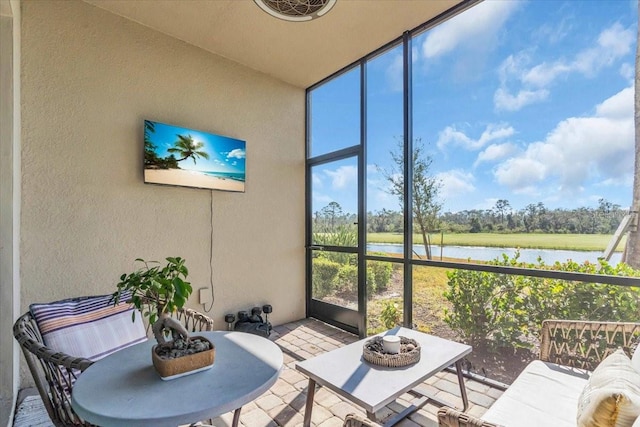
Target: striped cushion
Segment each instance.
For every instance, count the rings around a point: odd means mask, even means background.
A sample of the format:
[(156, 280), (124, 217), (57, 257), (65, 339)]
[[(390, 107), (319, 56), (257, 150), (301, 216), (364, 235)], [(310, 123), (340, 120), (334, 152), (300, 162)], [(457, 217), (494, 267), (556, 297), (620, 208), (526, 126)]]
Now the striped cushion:
[[(78, 298), (43, 304), (32, 304), (29, 309), (36, 320), (45, 345), (55, 351), (63, 352), (74, 357), (82, 357), (95, 361), (128, 346), (145, 341), (147, 338), (141, 314), (131, 305), (127, 303), (121, 303), (114, 307), (110, 294), (101, 296)], [(131, 320), (135, 309), (135, 321)]]

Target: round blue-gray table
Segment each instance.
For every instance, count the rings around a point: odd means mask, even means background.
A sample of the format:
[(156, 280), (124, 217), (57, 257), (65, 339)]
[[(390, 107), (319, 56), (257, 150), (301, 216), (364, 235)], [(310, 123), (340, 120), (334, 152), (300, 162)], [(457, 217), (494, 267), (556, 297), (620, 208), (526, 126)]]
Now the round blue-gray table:
[(75, 412), (86, 421), (101, 426), (176, 426), (213, 418), (225, 413), (235, 410), (234, 421), (236, 426), (242, 405), (254, 400), (266, 391), (276, 382), (283, 365), (283, 355), (279, 347), (267, 339), (251, 334), (236, 332), (197, 332), (215, 344), (215, 360), (211, 369), (164, 382), (153, 367), (150, 352), (155, 341), (151, 340), (123, 349), (96, 362), (81, 374), (74, 385), (72, 395), (72, 406)]

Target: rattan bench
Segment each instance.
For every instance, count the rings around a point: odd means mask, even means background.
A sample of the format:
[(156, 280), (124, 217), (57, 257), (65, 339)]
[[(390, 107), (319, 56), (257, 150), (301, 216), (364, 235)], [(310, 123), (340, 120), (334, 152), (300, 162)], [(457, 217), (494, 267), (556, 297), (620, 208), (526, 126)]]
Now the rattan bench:
[[(76, 378), (93, 363), (91, 360), (53, 351), (44, 344), (41, 334), (31, 312), (27, 312), (18, 318), (13, 327), (13, 333), (22, 350), (39, 393), (50, 418), (54, 425), (58, 427), (67, 426), (90, 426), (91, 424), (85, 422), (71, 409), (71, 394)], [(213, 330), (213, 319), (191, 309), (180, 309), (175, 316), (190, 332), (206, 331)]]
[[(530, 416), (525, 410), (521, 411), (508, 422), (503, 420), (505, 406), (509, 405), (514, 394), (519, 394), (515, 398), (524, 399), (542, 395), (546, 401), (554, 401), (554, 385), (550, 382), (548, 387), (538, 387), (534, 390), (527, 390), (527, 381), (517, 381), (528, 373), (540, 378), (540, 369), (549, 369), (557, 379), (566, 374), (566, 382), (575, 381), (575, 390), (579, 388), (581, 379), (575, 379), (583, 374), (585, 383), (590, 371), (594, 370), (600, 362), (619, 348), (623, 349), (627, 355), (632, 356), (640, 336), (640, 323), (557, 320), (548, 320), (543, 322), (541, 333), (541, 344), (539, 361), (531, 362), (514, 382), (508, 391), (498, 399), (485, 415), (486, 421), (450, 408), (441, 408), (438, 412), (439, 425), (443, 427), (496, 427), (502, 425), (521, 425)], [(558, 425), (558, 419), (554, 420), (552, 416), (567, 417), (567, 422), (575, 424), (575, 414), (565, 413), (551, 413), (552, 408), (535, 408), (535, 399), (527, 402), (529, 409), (540, 413), (549, 412), (547, 425), (536, 420), (536, 425), (541, 427), (545, 425), (554, 426)], [(495, 406), (500, 406), (501, 414), (490, 414)], [(493, 422), (492, 416), (501, 420), (497, 423)]]

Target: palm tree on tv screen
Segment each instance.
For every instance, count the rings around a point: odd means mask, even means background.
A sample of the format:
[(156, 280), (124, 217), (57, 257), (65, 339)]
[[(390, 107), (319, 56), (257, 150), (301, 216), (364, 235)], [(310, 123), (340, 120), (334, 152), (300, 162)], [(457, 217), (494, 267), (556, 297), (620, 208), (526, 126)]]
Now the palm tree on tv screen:
[(155, 133), (155, 123), (147, 120), (144, 120), (144, 160), (145, 166), (153, 166), (158, 165), (161, 161), (156, 152), (157, 146), (152, 142), (151, 135), (153, 133)]
[(209, 159), (209, 154), (201, 149), (205, 146), (203, 142), (195, 142), (191, 135), (183, 136), (185, 135), (178, 135), (178, 140), (174, 144), (175, 146), (166, 150), (171, 153), (177, 153), (181, 158), (177, 159), (177, 163), (192, 157), (195, 165), (198, 157)]

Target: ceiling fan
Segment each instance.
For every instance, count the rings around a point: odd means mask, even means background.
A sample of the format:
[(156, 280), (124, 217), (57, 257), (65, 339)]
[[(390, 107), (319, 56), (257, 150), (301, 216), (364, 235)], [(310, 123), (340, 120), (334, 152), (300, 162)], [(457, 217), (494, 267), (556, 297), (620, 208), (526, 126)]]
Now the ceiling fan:
[(337, 0), (253, 0), (262, 10), (275, 17), (286, 21), (301, 22), (308, 21), (319, 18), (323, 16), (332, 9)]

